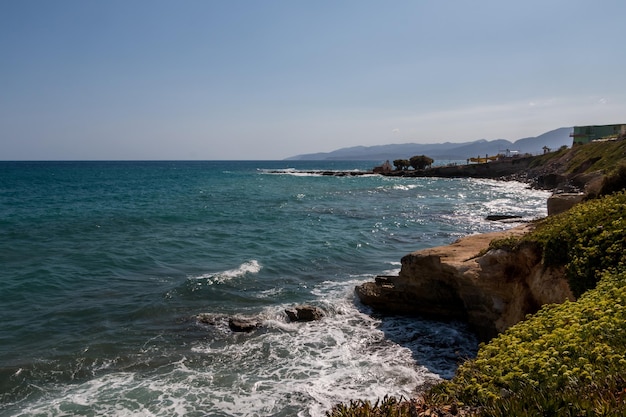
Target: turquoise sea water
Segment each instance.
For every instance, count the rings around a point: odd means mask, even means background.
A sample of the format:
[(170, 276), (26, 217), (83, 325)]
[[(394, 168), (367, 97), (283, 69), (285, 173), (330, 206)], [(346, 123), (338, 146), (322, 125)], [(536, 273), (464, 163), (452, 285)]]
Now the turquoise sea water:
[[(467, 234), (508, 228), (516, 225), (484, 221), (487, 214), (516, 214), (526, 220), (545, 215), (547, 192), (528, 189), (521, 183), (466, 179), (390, 178), (378, 176), (338, 177), (307, 174), (312, 169), (369, 170), (374, 162), (210, 161), (206, 162), (0, 162), (0, 415), (287, 416), (322, 416), (333, 404), (357, 398), (375, 399), (387, 394), (408, 396), (430, 379), (451, 376), (459, 360), (474, 354), (477, 342), (464, 326), (400, 317), (378, 317), (357, 302), (352, 288), (378, 274), (396, 273), (404, 253), (447, 243)], [(317, 323), (289, 323), (283, 309), (303, 302), (324, 308), (327, 316)], [(252, 333), (231, 333), (224, 317), (235, 315), (255, 317), (264, 324)], [(205, 324), (196, 318), (203, 313), (216, 315), (215, 324)]]

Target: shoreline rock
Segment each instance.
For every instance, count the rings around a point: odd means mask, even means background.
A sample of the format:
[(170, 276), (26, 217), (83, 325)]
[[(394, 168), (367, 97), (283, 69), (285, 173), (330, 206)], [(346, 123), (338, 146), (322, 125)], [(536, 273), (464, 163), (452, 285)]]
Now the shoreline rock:
[(362, 303), (382, 313), (393, 314), (412, 314), (442, 320), (460, 320), (468, 322), (479, 338), (485, 342), (520, 321), (528, 314), (535, 313), (544, 304), (562, 302), (575, 299), (562, 269), (544, 268), (541, 262), (541, 255), (535, 246), (529, 245), (513, 252), (502, 250), (486, 250), (492, 240), (529, 233), (533, 224), (525, 224), (505, 231), (473, 235), (462, 238), (451, 244), (417, 251), (403, 257), (399, 276), (381, 276), (370, 282), (357, 286), (355, 291)]
[(291, 322), (305, 322), (321, 320), (325, 315), (322, 309), (311, 305), (300, 305), (290, 308), (284, 310), (288, 317)]
[(228, 323), (230, 330), (234, 332), (243, 332), (248, 333), (253, 331), (261, 326), (261, 322), (254, 318), (244, 317), (238, 316), (234, 316), (229, 318)]
[[(249, 333), (261, 328), (265, 325), (263, 318), (257, 315), (247, 315), (237, 314), (230, 316), (225, 314), (213, 313), (201, 313), (192, 317), (200, 324), (223, 329), (227, 328), (231, 331), (237, 333)], [(310, 322), (320, 320), (326, 316), (326, 312), (322, 308), (307, 304), (299, 304), (284, 310), (286, 322)]]
[(577, 204), (583, 201), (585, 197), (585, 193), (554, 193), (550, 198), (549, 196), (547, 203), (547, 207), (548, 215), (553, 215), (561, 213), (568, 210)]

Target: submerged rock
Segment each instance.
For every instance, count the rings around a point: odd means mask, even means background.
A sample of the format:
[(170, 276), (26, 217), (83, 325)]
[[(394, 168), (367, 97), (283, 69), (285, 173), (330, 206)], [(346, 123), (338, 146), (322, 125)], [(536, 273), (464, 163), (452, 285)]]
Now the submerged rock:
[(196, 320), (200, 323), (206, 325), (225, 328), (226, 324), (230, 330), (234, 332), (250, 332), (256, 329), (262, 325), (262, 322), (256, 317), (233, 316), (231, 317), (223, 314), (203, 313), (196, 316)]
[(228, 320), (228, 316), (221, 314), (206, 313), (202, 313), (195, 316), (196, 319), (199, 323), (214, 326), (216, 326)]

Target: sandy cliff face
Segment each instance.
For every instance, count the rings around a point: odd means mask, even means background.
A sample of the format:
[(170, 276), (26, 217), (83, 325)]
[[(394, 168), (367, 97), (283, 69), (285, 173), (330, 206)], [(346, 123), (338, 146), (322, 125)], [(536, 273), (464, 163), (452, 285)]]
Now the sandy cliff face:
[(477, 256), (494, 239), (528, 232), (530, 225), (525, 225), (508, 231), (468, 236), (450, 245), (417, 251), (403, 257), (401, 271), (398, 277), (377, 277), (376, 282), (366, 283), (356, 288), (356, 292), (362, 302), (381, 312), (405, 314), (416, 314), (439, 319), (456, 319), (465, 320), (472, 325), (481, 339), (487, 340), (523, 319), (527, 314), (536, 312), (541, 305), (548, 303), (560, 303), (574, 298), (562, 270), (545, 268), (541, 262), (541, 256), (536, 247), (529, 245), (516, 251), (492, 250), (481, 256)]

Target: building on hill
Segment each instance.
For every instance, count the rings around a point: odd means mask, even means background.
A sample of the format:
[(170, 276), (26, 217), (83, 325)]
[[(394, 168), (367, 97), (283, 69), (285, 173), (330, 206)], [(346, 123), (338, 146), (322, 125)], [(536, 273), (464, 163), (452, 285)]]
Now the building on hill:
[(612, 125), (601, 125), (579, 126), (575, 126), (573, 129), (573, 133), (569, 135), (573, 138), (573, 144), (585, 144), (596, 140), (603, 139), (617, 138), (626, 135), (626, 124), (614, 124)]

